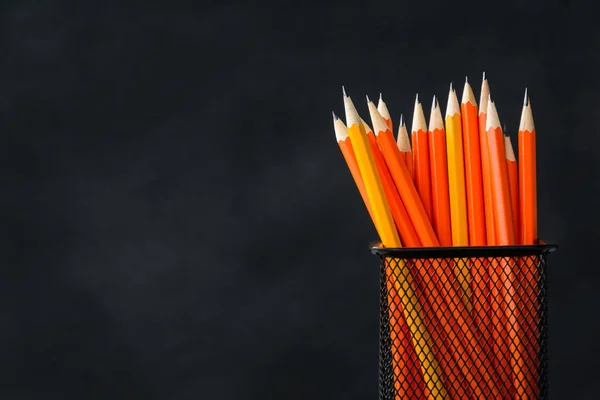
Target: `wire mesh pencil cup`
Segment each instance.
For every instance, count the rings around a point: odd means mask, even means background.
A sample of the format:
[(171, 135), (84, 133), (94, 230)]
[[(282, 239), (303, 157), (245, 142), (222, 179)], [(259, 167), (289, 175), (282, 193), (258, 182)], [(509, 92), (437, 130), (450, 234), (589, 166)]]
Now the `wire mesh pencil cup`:
[(497, 399), (548, 399), (546, 261), (548, 253), (557, 249), (555, 245), (539, 244), (531, 246), (448, 247), (432, 248), (384, 248), (375, 244), (370, 250), (380, 258), (380, 335), (379, 400), (414, 399), (469, 399), (474, 398)]

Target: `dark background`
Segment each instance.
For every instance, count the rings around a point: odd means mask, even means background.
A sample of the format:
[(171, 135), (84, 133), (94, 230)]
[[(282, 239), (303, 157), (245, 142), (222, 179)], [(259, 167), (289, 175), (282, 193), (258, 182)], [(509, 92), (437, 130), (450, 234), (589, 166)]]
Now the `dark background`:
[(432, 0), (351, 5), (347, 2), (274, 5), (118, 2), (96, 6), (89, 2), (3, 2), (0, 17), (0, 103), (2, 123), (2, 227), (0, 294), (0, 399), (375, 399), (377, 395), (378, 263), (367, 247), (377, 237), (335, 141), (330, 111), (343, 115), (341, 88), (343, 83), (367, 121), (365, 93), (375, 99), (382, 90), (396, 124), (401, 111), (411, 120), (415, 92), (419, 92), (427, 111), (436, 93), (444, 110), (449, 82), (454, 81), (461, 96), (464, 76), (468, 75), (478, 98), (482, 71), (486, 71), (502, 122), (507, 124), (515, 145), (524, 87), (529, 87), (538, 134), (539, 229), (541, 238), (562, 246), (549, 260), (551, 393), (555, 399), (597, 399), (600, 324), (596, 266), (598, 181), (600, 32), (594, 12), (580, 1), (504, 1), (495, 6), (482, 2), (467, 4)]

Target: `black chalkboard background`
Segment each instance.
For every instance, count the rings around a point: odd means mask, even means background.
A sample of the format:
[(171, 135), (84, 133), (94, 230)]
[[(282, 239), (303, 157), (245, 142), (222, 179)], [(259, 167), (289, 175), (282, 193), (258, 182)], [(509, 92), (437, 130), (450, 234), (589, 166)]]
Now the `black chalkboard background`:
[(0, 84), (2, 188), (0, 192), (2, 222), (0, 296), (0, 399), (377, 399), (378, 263), (367, 247), (377, 237), (335, 141), (330, 111), (343, 115), (341, 88), (343, 83), (366, 119), (365, 94), (376, 98), (381, 90), (397, 124), (401, 112), (410, 119), (416, 91), (428, 111), (432, 95), (439, 95), (444, 110), (450, 81), (460, 89), (467, 74), (478, 97), (482, 71), (486, 71), (502, 123), (506, 123), (515, 144), (524, 88), (529, 88), (538, 135), (539, 229), (542, 239), (562, 246), (550, 258), (550, 389), (553, 399), (597, 399), (600, 322), (597, 261), (600, 124), (596, 121), (600, 107), (600, 30), (594, 12), (580, 1), (517, 1), (462, 3), (440, 1), (374, 2), (360, 6), (343, 2), (261, 5), (248, 2), (201, 5), (197, 2), (55, 2), (4, 2), (0, 11)]

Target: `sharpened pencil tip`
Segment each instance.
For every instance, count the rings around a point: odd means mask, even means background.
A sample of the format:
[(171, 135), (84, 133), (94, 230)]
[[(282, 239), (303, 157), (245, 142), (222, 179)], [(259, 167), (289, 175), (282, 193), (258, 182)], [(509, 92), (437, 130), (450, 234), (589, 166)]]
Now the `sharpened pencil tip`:
[(336, 115), (334, 111), (332, 111), (333, 120), (335, 121), (339, 119), (340, 118)]
[(400, 119), (399, 125), (402, 126), (404, 125), (403, 116), (403, 114), (401, 114)]
[(483, 73), (482, 81), (485, 81), (486, 79), (486, 73), (484, 70)]
[(465, 76), (465, 83), (468, 83), (468, 76)]
[(382, 98), (382, 94), (380, 91), (379, 96), (379, 100), (380, 102), (383, 101)]
[(346, 97), (348, 97), (346, 93), (344, 85), (342, 85), (343, 96)]
[(369, 97), (368, 96), (367, 94), (366, 97), (367, 103), (371, 102), (370, 101)]
[(523, 103), (526, 107), (528, 103), (528, 91), (526, 86), (525, 90), (524, 99), (524, 103)]
[(452, 82), (450, 83), (450, 87), (449, 91), (452, 92), (453, 88), (453, 86)]
[(419, 97), (418, 93), (416, 94), (415, 105), (419, 104)]
[(436, 107), (437, 101), (436, 102), (436, 97), (434, 94), (432, 102), (432, 109), (431, 107), (432, 113), (433, 111)]

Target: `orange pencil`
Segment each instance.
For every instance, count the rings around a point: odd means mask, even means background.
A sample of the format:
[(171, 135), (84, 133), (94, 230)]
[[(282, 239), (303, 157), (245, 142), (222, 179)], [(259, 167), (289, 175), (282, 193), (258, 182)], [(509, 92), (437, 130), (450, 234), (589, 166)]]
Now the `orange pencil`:
[[(536, 164), (536, 135), (530, 102), (526, 90), (524, 103), (521, 116), (518, 135), (519, 167), (519, 187), (520, 243), (526, 245), (537, 244), (537, 211)], [(524, 285), (522, 300), (530, 309), (524, 312), (525, 326), (527, 330), (526, 335), (529, 339), (527, 344), (528, 364), (534, 367), (539, 362), (538, 355), (539, 348), (538, 341), (537, 310), (539, 306), (537, 281), (538, 277), (537, 263), (531, 257), (522, 259), (521, 273), (518, 280)], [(537, 382), (538, 373), (533, 367), (533, 375), (531, 382)], [(538, 392), (533, 388), (534, 393)]]
[(482, 177), (484, 201), (484, 205), (486, 232), (486, 244), (492, 246), (496, 244), (493, 210), (494, 210), (492, 190), (492, 186), (489, 169), (488, 138), (486, 127), (487, 110), (488, 106), (488, 100), (490, 93), (488, 82), (484, 73), (481, 87), (479, 117), (479, 127), (481, 146)]
[(408, 170), (411, 177), (414, 183), (414, 172), (413, 157), (410, 140), (408, 134), (404, 121), (403, 116), (401, 113), (398, 132), (397, 141), (398, 147), (402, 156), (404, 159)]
[[(506, 328), (506, 319), (504, 313), (505, 303), (504, 303), (502, 275), (498, 268), (498, 263), (493, 259), (489, 259), (484, 262), (489, 271), (490, 283), (489, 302), (491, 306), (489, 311), (492, 323), (489, 327), (492, 331), (491, 343), (496, 360), (496, 365), (500, 372), (502, 381), (514, 394), (514, 388), (512, 382), (512, 371), (508, 349), (508, 332)], [(492, 183), (489, 165), (489, 155), (487, 126), (487, 112), (489, 104), (489, 88), (484, 74), (484, 78), (482, 83), (479, 115), (483, 181), (484, 197), (486, 220), (486, 236), (488, 245), (496, 245), (495, 236), (495, 227), (492, 190)]]
[(536, 154), (536, 135), (531, 108), (528, 99), (526, 90), (525, 95), (526, 98), (523, 107), (518, 136), (518, 149), (520, 160), (519, 176), (520, 192), (520, 201), (519, 206), (521, 222), (520, 227), (521, 231), (520, 238), (522, 244), (527, 245), (537, 244), (538, 237), (537, 226), (537, 197)]
[[(494, 208), (494, 221), (497, 245), (503, 246), (516, 244), (515, 237), (510, 195), (510, 188), (508, 178), (508, 172), (506, 166), (506, 159), (504, 137), (499, 121), (495, 105), (490, 99), (488, 102), (488, 108), (486, 126), (486, 130), (488, 138), (489, 162), (490, 177), (492, 184), (492, 189)], [(490, 111), (494, 113), (494, 115), (490, 115)]]
[[(487, 243), (482, 171), (481, 148), (477, 103), (470, 85), (466, 79), (464, 87), (461, 103), (463, 133), (468, 222), (469, 226), (469, 242), (471, 246), (485, 246)], [(490, 290), (489, 286), (490, 279), (488, 271), (489, 260), (481, 260), (481, 262), (471, 262), (472, 285), (474, 316), (476, 324), (487, 339), (482, 343), (483, 351), (493, 353), (493, 333), (494, 329), (491, 320), (493, 307), (490, 301)], [(485, 122), (485, 112), (482, 118)], [(496, 360), (494, 364), (498, 368)], [(485, 136), (486, 131), (482, 131)]]
[(448, 183), (448, 174), (445, 133), (443, 122), (439, 106), (434, 95), (430, 119), (428, 136), (429, 134), (431, 177), (433, 218), (432, 219), (434, 229), (441, 246), (452, 246), (452, 237), (449, 194)]
[(378, 143), (396, 186), (415, 230), (423, 247), (431, 247), (440, 246), (432, 226), (428, 218), (420, 198), (408, 171), (406, 165), (401, 159), (400, 152), (392, 133), (385, 121), (372, 102), (367, 99), (370, 114), (376, 136)]
[[(494, 204), (494, 219), (497, 244), (503, 246), (516, 244), (511, 206), (510, 191), (506, 161), (504, 137), (494, 102), (489, 98), (486, 124), (488, 139), (490, 170), (492, 181)], [(508, 331), (508, 341), (510, 353), (510, 362), (512, 370), (512, 379), (518, 398), (530, 398), (528, 382), (531, 382), (531, 372), (526, 363), (526, 344), (527, 338), (523, 337), (523, 333), (516, 303), (517, 297), (513, 285), (516, 280), (514, 275), (513, 266), (505, 260), (493, 263), (492, 268), (501, 271), (501, 282), (504, 299), (506, 324), (511, 327)]]
[(484, 246), (487, 244), (485, 219), (481, 154), (480, 136), (478, 122), (478, 109), (474, 94), (471, 87), (467, 81), (465, 81), (461, 103), (465, 169), (465, 178), (466, 184), (469, 243), (472, 246)]
[[(502, 294), (502, 283), (501, 276), (497, 274), (496, 262), (492, 259), (483, 259), (484, 267), (489, 271), (489, 281), (488, 302), (491, 306), (488, 311), (490, 324), (486, 327), (494, 333), (488, 339), (488, 349), (491, 345), (496, 358), (495, 363), (501, 374), (501, 381), (512, 394), (514, 390), (511, 379), (511, 373), (510, 358), (507, 351), (507, 345), (504, 341), (508, 336), (504, 314), (505, 303)], [(494, 218), (494, 209), (492, 183), (489, 165), (488, 135), (486, 127), (488, 106), (490, 93), (489, 85), (484, 72), (481, 86), (479, 116), (479, 126), (481, 150), (482, 174), (486, 235), (486, 242), (488, 246), (497, 245)]]
[(374, 132), (361, 117), (361, 120), (368, 138), (376, 165), (378, 170), (386, 197), (389, 203), (392, 214), (394, 220), (404, 247), (420, 247), (421, 245), (414, 228), (410, 220), (403, 203), (388, 169), (383, 156), (378, 146)]
[(519, 190), (518, 169), (518, 165), (510, 137), (507, 132), (505, 126), (504, 133), (505, 147), (507, 171), (508, 171), (509, 186), (510, 190), (511, 204), (515, 234), (515, 244), (520, 243), (519, 236), (519, 215), (518, 211), (519, 207)]
[(411, 131), (413, 151), (414, 182), (418, 193), (430, 221), (433, 221), (431, 183), (430, 156), (428, 130), (422, 106), (418, 99), (418, 93), (415, 102)]
[(376, 220), (374, 217), (360, 172), (348, 133), (347, 128), (343, 122), (333, 113), (334, 128), (337, 141), (347, 165), (358, 189), (360, 194), (372, 220), (374, 224)]

